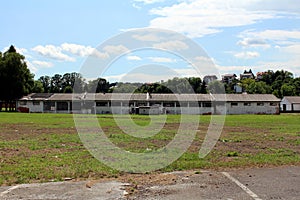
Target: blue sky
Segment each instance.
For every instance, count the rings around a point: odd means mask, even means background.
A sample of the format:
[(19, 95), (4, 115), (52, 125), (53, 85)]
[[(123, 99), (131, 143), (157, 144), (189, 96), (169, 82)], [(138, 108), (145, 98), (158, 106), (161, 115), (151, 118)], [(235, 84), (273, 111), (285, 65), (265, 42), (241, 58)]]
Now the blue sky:
[[(232, 73), (240, 73), (245, 69), (251, 69), (255, 72), (259, 71), (284, 69), (293, 72), (295, 76), (300, 76), (300, 5), (297, 0), (245, 0), (241, 1), (229, 0), (121, 0), (100, 1), (96, 0), (77, 1), (62, 0), (30, 0), (22, 1), (2, 1), (0, 9), (1, 24), (0, 41), (0, 51), (4, 52), (12, 44), (26, 57), (26, 61), (30, 69), (35, 75), (36, 79), (43, 75), (51, 76), (55, 74), (75, 71), (80, 72), (82, 67), (86, 60), (99, 45), (111, 38), (126, 31), (148, 27), (171, 30), (180, 33), (193, 40), (204, 49), (216, 66), (219, 74)], [(172, 69), (181, 76), (198, 76), (191, 66), (179, 57), (167, 52), (145, 50), (125, 53), (100, 76), (106, 77), (109, 81), (122, 80), (125, 74), (143, 65), (157, 65), (166, 66)], [(110, 48), (110, 53), (124, 53), (125, 45), (117, 44), (114, 48)], [(167, 80), (168, 76), (161, 76), (156, 78)], [(153, 79), (145, 77), (145, 81), (158, 81)]]

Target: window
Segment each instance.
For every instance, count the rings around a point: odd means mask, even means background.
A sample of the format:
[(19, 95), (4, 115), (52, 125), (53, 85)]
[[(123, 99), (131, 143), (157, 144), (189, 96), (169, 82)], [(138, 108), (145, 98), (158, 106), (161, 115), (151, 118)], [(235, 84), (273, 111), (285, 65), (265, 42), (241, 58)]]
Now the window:
[(279, 104), (272, 102), (271, 101), (270, 106), (277, 106)]
[(232, 101), (231, 106), (238, 106), (238, 103), (234, 102), (233, 103)]
[(22, 105), (27, 105), (27, 102), (25, 101), (20, 101), (19, 104)]
[(175, 102), (164, 102), (163, 105), (165, 107), (175, 107)]
[(189, 107), (199, 107), (199, 103), (197, 102), (189, 102)]
[(258, 101), (257, 106), (264, 106), (264, 103), (260, 102), (259, 103)]
[(179, 101), (181, 102), (177, 102), (176, 106), (179, 107), (188, 107), (188, 102)]
[(247, 102), (244, 102), (244, 106), (251, 106), (251, 103)]
[(124, 107), (128, 107), (129, 106), (129, 102), (122, 102), (122, 106)]
[(117, 102), (113, 101), (111, 102), (111, 106), (121, 106), (121, 102)]
[(212, 103), (210, 102), (204, 102), (203, 105), (203, 107), (212, 107)]
[(108, 106), (108, 102), (96, 102), (96, 106), (99, 107), (107, 107)]
[(40, 102), (38, 101), (33, 101), (33, 105), (40, 105)]

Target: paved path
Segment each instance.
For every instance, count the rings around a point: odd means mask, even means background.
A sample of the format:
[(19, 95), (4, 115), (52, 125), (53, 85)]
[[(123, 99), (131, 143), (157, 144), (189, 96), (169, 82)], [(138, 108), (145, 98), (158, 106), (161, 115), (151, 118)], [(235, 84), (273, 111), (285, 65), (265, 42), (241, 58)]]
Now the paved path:
[[(273, 200), (284, 199), (293, 200), (300, 199), (300, 167), (292, 166), (286, 167), (255, 169), (237, 170), (225, 172), (214, 172), (206, 171), (199, 174), (188, 172), (174, 172), (178, 178), (168, 185), (143, 186), (139, 188), (139, 192), (133, 196), (129, 196), (129, 199), (133, 199), (154, 200), (158, 199), (175, 200), (179, 199), (194, 200), (204, 199), (211, 200), (219, 199), (230, 200), (262, 200), (260, 199)], [(125, 189), (126, 184), (114, 180), (109, 182), (95, 183), (90, 187), (86, 187), (86, 182), (67, 182), (36, 184), (29, 184), (6, 187), (0, 187), (0, 199), (5, 199), (9, 200), (16, 199), (23, 199), (27, 200), (38, 199), (76, 199), (97, 199), (101, 200), (120, 199), (127, 199)]]

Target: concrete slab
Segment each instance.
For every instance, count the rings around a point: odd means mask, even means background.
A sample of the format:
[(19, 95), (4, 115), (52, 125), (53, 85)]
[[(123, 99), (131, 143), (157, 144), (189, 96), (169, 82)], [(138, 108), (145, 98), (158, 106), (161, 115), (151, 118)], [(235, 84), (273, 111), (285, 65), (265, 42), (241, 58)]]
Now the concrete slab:
[[(166, 181), (158, 182), (152, 185), (142, 185), (138, 187), (137, 192), (133, 195), (126, 197), (126, 193), (125, 189), (128, 184), (116, 181), (96, 182), (87, 185), (87, 181), (73, 182), (74, 181), (52, 183), (34, 184), (26, 184), (7, 187), (0, 187), (0, 200), (19, 200), (46, 199), (59, 200), (57, 199), (68, 200), (70, 199), (75, 200), (87, 199), (96, 200), (116, 200), (127, 199), (158, 200), (162, 199), (171, 200), (183, 199), (194, 200), (204, 199), (209, 200), (213, 200), (217, 199), (224, 200), (234, 200), (289, 199), (294, 200), (299, 199), (300, 193), (300, 166), (287, 166), (285, 167), (250, 169), (232, 170), (228, 172), (224, 172), (206, 171), (199, 174), (192, 172), (174, 172), (175, 180), (173, 175), (170, 181)], [(164, 179), (169, 176), (163, 176)], [(143, 174), (141, 177), (144, 178)]]
[(267, 168), (259, 169), (249, 169), (245, 170), (231, 171), (230, 174), (243, 183), (256, 194), (262, 199), (283, 199), (296, 200), (300, 199), (300, 167), (294, 166), (290, 166), (288, 167)]
[(110, 200), (123, 199), (125, 194), (124, 183), (114, 181), (108, 182), (96, 183), (87, 188), (86, 182), (59, 182), (53, 183), (31, 184), (27, 184), (14, 186), (0, 193), (0, 199), (11, 200), (21, 199), (24, 200), (40, 199), (65, 200), (80, 200), (84, 199), (95, 200)]

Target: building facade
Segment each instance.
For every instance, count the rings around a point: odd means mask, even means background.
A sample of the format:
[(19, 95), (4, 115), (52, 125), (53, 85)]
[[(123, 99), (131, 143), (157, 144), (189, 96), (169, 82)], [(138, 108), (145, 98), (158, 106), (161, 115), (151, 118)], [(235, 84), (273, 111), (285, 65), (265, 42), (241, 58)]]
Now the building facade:
[(215, 95), (207, 94), (140, 94), (114, 93), (97, 93), (95, 94), (90, 93), (86, 94), (50, 94), (43, 96), (43, 94), (31, 94), (24, 97), (17, 102), (18, 111), (27, 110), (30, 112), (53, 113), (74, 113), (119, 114), (200, 114), (279, 114), (279, 108), (280, 100), (273, 95), (267, 94), (219, 94)]
[(283, 98), (280, 103), (280, 107), (282, 112), (300, 112), (300, 97), (298, 96), (287, 96)]

